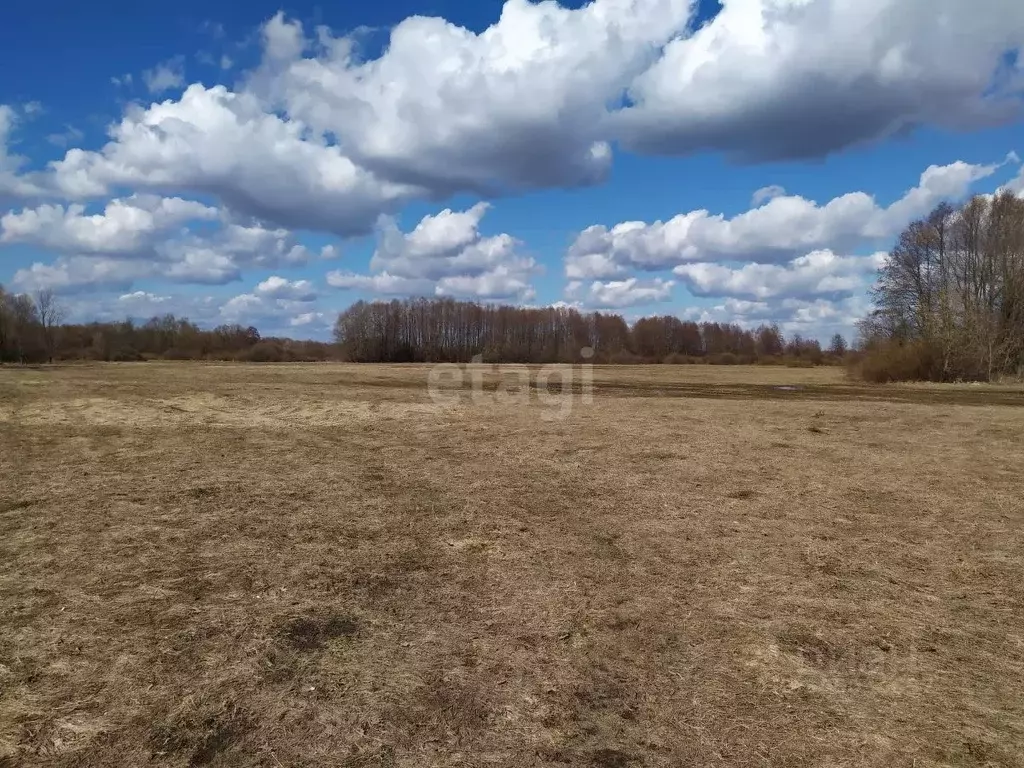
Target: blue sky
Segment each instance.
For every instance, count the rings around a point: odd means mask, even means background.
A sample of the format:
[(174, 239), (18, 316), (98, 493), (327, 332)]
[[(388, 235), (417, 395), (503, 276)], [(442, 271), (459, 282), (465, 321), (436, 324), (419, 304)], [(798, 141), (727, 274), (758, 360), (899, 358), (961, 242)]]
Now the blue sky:
[(231, 321), (256, 325), (265, 333), (326, 339), (336, 313), (355, 300), (422, 295), (618, 311), (630, 318), (659, 313), (753, 325), (778, 321), (786, 332), (823, 338), (845, 332), (869, 309), (867, 288), (898, 231), (940, 202), (1007, 187), (1023, 194), (1021, 101), (1024, 94), (1024, 4), (1006, 0), (772, 0), (598, 0), (592, 3), (444, 1), (316, 5), (185, 0), (169, 6), (111, 1), (100, 15), (81, 3), (15, 4), (0, 27), (0, 281), (9, 291), (57, 290), (71, 320), (116, 319), (174, 312), (210, 326)]

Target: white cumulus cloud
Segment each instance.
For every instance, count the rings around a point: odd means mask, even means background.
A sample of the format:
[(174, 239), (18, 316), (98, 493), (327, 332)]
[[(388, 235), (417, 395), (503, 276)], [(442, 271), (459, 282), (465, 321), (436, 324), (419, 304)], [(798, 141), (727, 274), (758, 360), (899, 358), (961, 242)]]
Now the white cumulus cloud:
[(219, 217), (216, 209), (191, 200), (144, 195), (136, 195), (122, 199), (114, 199), (107, 203), (102, 213), (88, 215), (84, 205), (74, 204), (68, 206), (44, 204), (35, 208), (9, 212), (0, 218), (0, 243), (22, 242), (58, 251), (97, 254), (135, 253), (153, 246), (156, 237), (190, 221), (199, 220), (211, 221)]
[(765, 324), (777, 324), (786, 336), (791, 337), (796, 334), (825, 341), (834, 333), (840, 332), (849, 340), (854, 337), (856, 323), (866, 315), (869, 310), (868, 302), (862, 295), (839, 299), (804, 299), (790, 298), (779, 301), (759, 302), (727, 298), (720, 304), (705, 308), (692, 308), (681, 314), (685, 319), (701, 322), (733, 323), (749, 329)]
[(280, 328), (305, 326), (324, 319), (325, 315), (312, 302), (316, 299), (302, 288), (289, 290), (266, 290), (265, 283), (261, 283), (254, 292), (237, 295), (227, 300), (220, 306), (218, 314), (222, 322), (250, 324)]
[(385, 295), (417, 294), (487, 299), (515, 298), (524, 301), (532, 300), (535, 293), (530, 281), (538, 267), (534, 260), (517, 252), (522, 244), (508, 234), (484, 236), (478, 226), (490, 205), (480, 203), (463, 212), (446, 209), (435, 215), (425, 216), (409, 233), (403, 233), (393, 219), (385, 217), (380, 221), (378, 245), (370, 262), (371, 276), (339, 271), (330, 272), (327, 277), (328, 284), (336, 288), (364, 290)]
[(295, 301), (306, 302), (315, 300), (317, 295), (313, 284), (307, 280), (299, 280), (291, 281), (279, 276), (271, 276), (257, 285), (255, 291), (260, 296), (277, 299), (286, 299)]
[(141, 302), (154, 305), (163, 303), (171, 300), (171, 296), (164, 296), (141, 290), (119, 296), (118, 301), (124, 303), (131, 304)]
[(13, 277), (13, 285), (21, 291), (32, 292), (46, 288), (65, 293), (72, 293), (90, 290), (109, 289), (127, 290), (135, 280), (153, 275), (153, 268), (147, 263), (103, 257), (72, 256), (59, 258), (50, 264), (36, 263), (16, 271)]
[(217, 196), (233, 210), (291, 228), (305, 228), (355, 235), (367, 231), (379, 214), (415, 196), (419, 191), (410, 186), (383, 181), (352, 162), (339, 148), (310, 133), (304, 124), (265, 111), (261, 102), (252, 95), (194, 84), (177, 100), (129, 110), (120, 123), (111, 129), (111, 141), (99, 151), (70, 150), (63, 159), (51, 164), (52, 184), (59, 193), (71, 198), (103, 197), (119, 186), (158, 192), (168, 190)]
[(625, 143), (646, 152), (676, 154), (715, 149), (745, 160), (818, 157), (866, 141), (892, 136), (924, 124), (966, 129), (996, 123), (1021, 113), (1020, 76), (1008, 67), (1024, 45), (1024, 4), (1007, 0), (722, 0), (721, 10), (710, 23), (669, 43), (658, 61), (631, 84), (631, 105), (614, 117)]
[(848, 296), (867, 287), (866, 282), (884, 262), (885, 254), (879, 253), (868, 256), (840, 256), (828, 250), (811, 252), (784, 265), (750, 263), (737, 268), (711, 263), (684, 264), (676, 267), (672, 272), (684, 281), (692, 294), (699, 296), (725, 296), (742, 299), (762, 300), (783, 297), (835, 297)]
[(393, 219), (385, 218), (380, 225), (379, 243), (370, 262), (371, 269), (409, 278), (425, 278), (434, 280), (457, 275), (477, 275), (493, 268), (516, 260), (516, 249), (521, 243), (505, 233), (486, 238), (479, 232), (479, 223), (490, 206), (486, 203), (479, 203), (464, 212), (446, 209), (435, 215), (425, 216), (410, 233), (402, 233)]
[(604, 308), (620, 308), (644, 304), (667, 301), (670, 299), (674, 281), (657, 278), (651, 281), (642, 281), (634, 277), (625, 280), (604, 282), (595, 281), (590, 285), (587, 297), (587, 303), (593, 306)]
[(441, 191), (582, 184), (603, 180), (612, 159), (605, 124), (609, 104), (652, 62), (661, 46), (686, 26), (693, 10), (693, 0), (600, 0), (572, 10), (552, 2), (507, 0), (496, 23), (478, 34), (439, 18), (413, 16), (392, 28), (389, 43), (381, 57), (363, 62), (356, 56), (357, 40), (333, 38), (321, 29), (318, 56), (302, 58), (307, 45), (300, 25), (275, 16), (264, 28), (266, 71), (254, 79), (255, 88), (269, 100), (314, 129), (335, 134), (361, 164), (389, 178)]
[(385, 272), (372, 275), (367, 275), (337, 270), (327, 273), (326, 278), (327, 283), (332, 287), (344, 290), (357, 290), (387, 296), (406, 296), (419, 295), (424, 296), (434, 293), (436, 283), (431, 280), (402, 277)]
[[(129, 198), (92, 219), (75, 208), (43, 207), (31, 211), (32, 215), (16, 214), (12, 229), (3, 228), (9, 242), (25, 239), (65, 253), (50, 264), (36, 263), (15, 273), (14, 283), (72, 292), (99, 286), (130, 287), (135, 280), (160, 277), (173, 282), (218, 285), (240, 280), (246, 268), (274, 269), (306, 265), (315, 258), (332, 258), (336, 249), (327, 244), (318, 253), (299, 243), (294, 233), (282, 228), (269, 228), (255, 222), (223, 222), (213, 230), (183, 232), (171, 238), (158, 238), (161, 229), (188, 218), (213, 218), (217, 212), (192, 201)], [(307, 287), (300, 280), (299, 291)]]
[(776, 195), (760, 206), (731, 218), (704, 210), (690, 211), (663, 222), (624, 222), (609, 228), (602, 225), (590, 226), (578, 236), (568, 250), (565, 261), (566, 276), (571, 279), (606, 278), (621, 275), (626, 268), (653, 270), (670, 268), (683, 263), (730, 260), (768, 262), (787, 261), (800, 254), (823, 249), (848, 250), (889, 240), (912, 220), (928, 213), (939, 202), (964, 196), (973, 183), (994, 173), (1001, 164), (975, 165), (959, 161), (945, 166), (931, 166), (922, 174), (919, 184), (890, 206), (882, 208), (872, 196), (863, 192), (847, 193), (822, 205), (800, 196)]

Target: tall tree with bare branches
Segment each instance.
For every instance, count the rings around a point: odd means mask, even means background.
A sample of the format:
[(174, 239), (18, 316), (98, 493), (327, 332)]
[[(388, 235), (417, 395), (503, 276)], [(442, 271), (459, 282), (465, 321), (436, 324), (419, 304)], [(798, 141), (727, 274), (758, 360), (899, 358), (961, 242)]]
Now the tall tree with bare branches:
[(883, 350), (890, 360), (902, 360), (893, 350), (903, 348), (916, 362), (914, 366), (899, 365), (903, 373), (919, 378), (989, 380), (1006, 374), (1024, 375), (1024, 200), (1005, 190), (994, 196), (977, 196), (956, 209), (944, 203), (924, 219), (912, 223), (901, 234), (880, 273), (873, 295), (876, 310), (859, 327), (865, 345)]
[(53, 362), (56, 345), (56, 333), (64, 318), (64, 311), (54, 291), (48, 287), (38, 291), (35, 295), (35, 301), (36, 311), (41, 328), (48, 361)]

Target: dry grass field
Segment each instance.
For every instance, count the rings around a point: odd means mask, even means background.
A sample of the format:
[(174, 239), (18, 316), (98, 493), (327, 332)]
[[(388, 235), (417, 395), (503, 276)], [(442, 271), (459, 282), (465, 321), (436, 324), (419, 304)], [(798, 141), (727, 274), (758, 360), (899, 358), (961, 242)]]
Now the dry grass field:
[(576, 381), (545, 401), (532, 389), (500, 396), (495, 372), (482, 372), (485, 393), (429, 398), (425, 366), (143, 364), (0, 369), (0, 766), (259, 766), (274, 767), (583, 766), (598, 768), (673, 766), (1024, 766), (1024, 393), (1019, 386), (856, 386), (835, 369), (666, 367), (598, 368), (589, 404)]

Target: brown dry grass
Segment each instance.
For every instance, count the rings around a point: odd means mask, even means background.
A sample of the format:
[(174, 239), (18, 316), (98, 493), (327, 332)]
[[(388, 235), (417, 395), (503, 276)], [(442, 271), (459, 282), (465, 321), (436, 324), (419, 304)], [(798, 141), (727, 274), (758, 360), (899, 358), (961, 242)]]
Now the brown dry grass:
[(592, 405), (575, 400), (567, 420), (551, 420), (552, 403), (468, 397), (440, 406), (427, 397), (422, 366), (255, 366), (182, 363), (0, 370), (0, 765), (331, 766), (1016, 766), (1024, 764), (1024, 514), (1024, 393), (1011, 387), (873, 387), (848, 384), (836, 370), (683, 367), (598, 368)]

